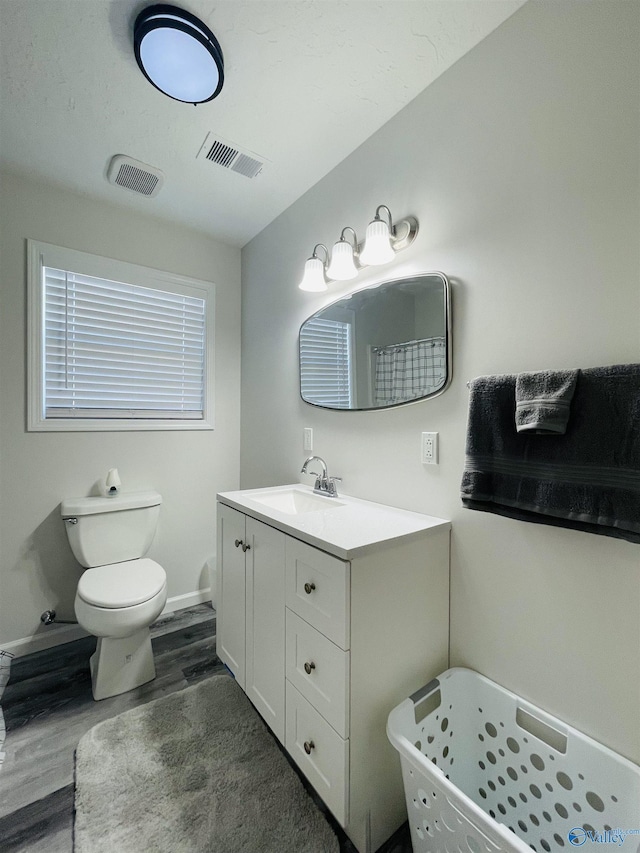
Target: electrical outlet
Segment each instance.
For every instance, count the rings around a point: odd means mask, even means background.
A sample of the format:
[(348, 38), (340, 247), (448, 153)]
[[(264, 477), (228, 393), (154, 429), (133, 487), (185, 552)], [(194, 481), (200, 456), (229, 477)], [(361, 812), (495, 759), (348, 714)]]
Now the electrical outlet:
[(303, 428), (303, 451), (312, 451), (313, 447), (313, 428)]
[(422, 432), (421, 439), (421, 459), (423, 464), (438, 464), (438, 432)]

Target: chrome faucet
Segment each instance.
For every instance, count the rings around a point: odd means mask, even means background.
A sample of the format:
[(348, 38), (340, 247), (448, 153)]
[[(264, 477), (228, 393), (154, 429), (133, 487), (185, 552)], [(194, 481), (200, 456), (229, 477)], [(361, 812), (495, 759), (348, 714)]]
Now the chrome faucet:
[[(341, 481), (341, 477), (329, 477), (326, 463), (321, 457), (313, 455), (306, 459), (302, 466), (301, 473), (307, 473), (315, 475), (316, 479), (313, 492), (330, 497), (336, 497), (338, 494), (336, 485), (336, 481)], [(321, 472), (308, 471), (308, 465), (314, 461), (318, 462), (321, 467)]]

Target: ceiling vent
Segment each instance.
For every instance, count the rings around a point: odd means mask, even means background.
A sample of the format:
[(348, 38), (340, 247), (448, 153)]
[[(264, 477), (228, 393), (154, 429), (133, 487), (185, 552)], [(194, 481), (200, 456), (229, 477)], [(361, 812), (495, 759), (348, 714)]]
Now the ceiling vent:
[(260, 174), (266, 161), (259, 155), (242, 148), (209, 132), (198, 153), (197, 158), (204, 159), (249, 178), (255, 178)]
[(164, 180), (164, 175), (160, 170), (124, 155), (116, 155), (111, 160), (108, 169), (107, 178), (110, 183), (121, 187), (132, 192), (153, 198), (159, 191)]

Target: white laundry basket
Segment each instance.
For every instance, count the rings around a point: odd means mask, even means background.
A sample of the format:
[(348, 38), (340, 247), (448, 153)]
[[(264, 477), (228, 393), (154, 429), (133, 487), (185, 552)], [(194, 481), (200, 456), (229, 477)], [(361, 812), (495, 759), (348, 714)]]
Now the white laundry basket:
[(395, 708), (388, 717), (387, 736), (400, 754), (412, 843), (415, 853), (528, 853), (532, 850), (558, 853), (576, 847), (590, 848), (592, 843), (627, 853), (640, 853), (640, 767), (472, 670), (455, 667), (442, 674)]

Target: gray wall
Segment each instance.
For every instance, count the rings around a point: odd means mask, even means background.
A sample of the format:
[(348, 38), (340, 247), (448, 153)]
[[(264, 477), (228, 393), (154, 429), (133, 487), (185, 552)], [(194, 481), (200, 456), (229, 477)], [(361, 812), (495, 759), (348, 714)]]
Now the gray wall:
[[(243, 249), (242, 486), (253, 487), (297, 481), (303, 457), (302, 428), (314, 427), (314, 451), (327, 459), (330, 471), (342, 476), (345, 493), (452, 519), (451, 663), (473, 667), (640, 762), (640, 547), (591, 534), (520, 522), (462, 509), (459, 498), (468, 401), (467, 380), (482, 374), (592, 366), (637, 361), (640, 341), (640, 212), (639, 208), (640, 6), (634, 2), (541, 2), (528, 2)], [(453, 281), (454, 381), (447, 393), (431, 401), (386, 412), (332, 414), (305, 405), (298, 396), (297, 331), (305, 317), (344, 293), (393, 274), (442, 269)], [(355, 226), (360, 238), (378, 203), (388, 204), (396, 218), (413, 213), (421, 223), (417, 241), (390, 265), (319, 295), (302, 293), (296, 286), (315, 242), (334, 243), (344, 225)], [(419, 456), (421, 430), (440, 432), (440, 466), (421, 466)]]
[[(94, 483), (111, 467), (118, 467), (125, 491), (150, 486), (163, 495), (159, 529), (149, 554), (167, 569), (169, 597), (192, 603), (195, 591), (210, 586), (206, 564), (215, 555), (215, 492), (237, 487), (239, 474), (240, 252), (205, 235), (6, 173), (1, 184), (0, 245), (0, 541), (0, 645), (58, 629), (43, 627), (39, 621), (40, 612), (53, 606), (63, 618), (73, 618), (73, 602), (80, 569), (70, 551), (58, 510), (62, 498), (88, 494)], [(26, 287), (25, 266), (27, 237), (216, 283), (216, 331), (215, 431), (171, 432), (27, 433), (25, 429), (25, 331)]]

